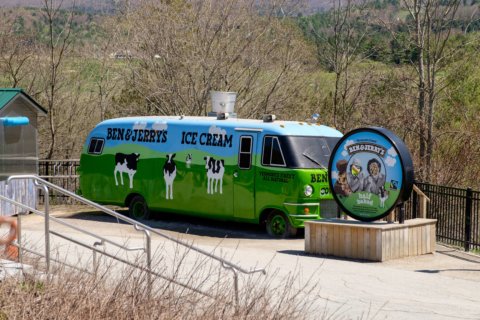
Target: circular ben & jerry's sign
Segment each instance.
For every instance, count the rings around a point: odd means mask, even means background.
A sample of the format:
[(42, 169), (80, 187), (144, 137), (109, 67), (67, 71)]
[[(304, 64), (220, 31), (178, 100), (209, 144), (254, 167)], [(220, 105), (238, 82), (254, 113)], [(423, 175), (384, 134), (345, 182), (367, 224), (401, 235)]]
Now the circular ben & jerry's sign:
[(390, 131), (383, 128), (371, 127), (356, 129), (346, 134), (337, 144), (333, 150), (329, 165), (329, 183), (335, 199), (340, 206), (349, 216), (362, 221), (372, 221), (380, 219), (388, 215), (395, 206), (409, 198), (413, 187), (413, 164), (408, 150), (404, 143)]

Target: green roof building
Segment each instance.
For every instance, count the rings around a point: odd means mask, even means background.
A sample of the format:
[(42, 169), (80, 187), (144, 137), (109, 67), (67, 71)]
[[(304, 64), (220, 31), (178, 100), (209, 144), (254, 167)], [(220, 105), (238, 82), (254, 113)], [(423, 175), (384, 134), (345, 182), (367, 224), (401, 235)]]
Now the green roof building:
[[(27, 174), (38, 174), (38, 117), (46, 115), (47, 111), (32, 98), (21, 89), (15, 88), (0, 88), (0, 194), (27, 205), (36, 208), (37, 191), (32, 181), (22, 180), (13, 181), (7, 189), (6, 185), (6, 178), (12, 175)], [(0, 215), (15, 215), (25, 210), (0, 200)]]

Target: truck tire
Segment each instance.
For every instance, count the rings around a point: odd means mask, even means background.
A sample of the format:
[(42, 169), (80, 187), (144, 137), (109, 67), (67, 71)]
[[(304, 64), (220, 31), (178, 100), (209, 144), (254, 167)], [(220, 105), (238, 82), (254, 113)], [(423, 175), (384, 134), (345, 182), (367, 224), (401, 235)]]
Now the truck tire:
[(143, 197), (139, 195), (135, 195), (131, 200), (129, 206), (129, 217), (135, 220), (147, 220), (149, 217), (150, 213), (148, 208), (147, 203)]
[(266, 222), (266, 228), (267, 232), (271, 237), (278, 238), (285, 238), (294, 237), (297, 233), (297, 228), (293, 227), (283, 212), (277, 210), (273, 210), (268, 216)]

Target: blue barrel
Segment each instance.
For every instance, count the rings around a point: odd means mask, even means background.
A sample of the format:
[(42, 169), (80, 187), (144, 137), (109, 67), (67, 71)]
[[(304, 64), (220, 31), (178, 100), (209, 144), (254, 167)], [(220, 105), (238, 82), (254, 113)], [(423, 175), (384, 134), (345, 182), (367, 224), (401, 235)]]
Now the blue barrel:
[(17, 126), (28, 125), (29, 123), (29, 118), (27, 117), (2, 117), (1, 119), (0, 117), (0, 122), (3, 123), (4, 126)]

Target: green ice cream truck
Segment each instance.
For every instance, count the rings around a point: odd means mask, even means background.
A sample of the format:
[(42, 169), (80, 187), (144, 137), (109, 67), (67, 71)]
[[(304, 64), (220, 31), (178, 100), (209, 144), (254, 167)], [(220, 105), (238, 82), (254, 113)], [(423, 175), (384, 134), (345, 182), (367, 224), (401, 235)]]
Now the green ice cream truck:
[(342, 136), (340, 132), (330, 127), (310, 122), (277, 121), (272, 117), (266, 117), (262, 120), (231, 119), (220, 113), (218, 117), (155, 116), (118, 118), (100, 122), (90, 133), (83, 148), (80, 163), (80, 188), (83, 196), (95, 202), (129, 207), (129, 215), (135, 219), (148, 219), (150, 210), (198, 216), (216, 219), (265, 224), (269, 234), (275, 237), (287, 237), (295, 235), (297, 229), (303, 227), (305, 221), (337, 216), (337, 208), (329, 188), (327, 169), (331, 151)]

